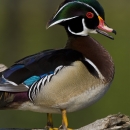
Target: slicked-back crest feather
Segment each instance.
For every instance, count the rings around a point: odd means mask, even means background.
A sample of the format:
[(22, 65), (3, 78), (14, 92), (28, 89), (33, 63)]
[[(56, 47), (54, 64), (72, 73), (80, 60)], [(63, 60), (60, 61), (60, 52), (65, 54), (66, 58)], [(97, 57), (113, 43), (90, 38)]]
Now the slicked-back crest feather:
[(81, 16), (85, 16), (86, 12), (89, 11), (93, 10), (94, 11), (96, 15), (100, 15), (104, 20), (104, 11), (102, 7), (98, 2), (97, 0), (66, 0), (62, 3), (61, 4), (56, 12), (50, 21), (48, 22), (47, 27), (50, 27), (56, 24), (58, 24), (65, 21)]

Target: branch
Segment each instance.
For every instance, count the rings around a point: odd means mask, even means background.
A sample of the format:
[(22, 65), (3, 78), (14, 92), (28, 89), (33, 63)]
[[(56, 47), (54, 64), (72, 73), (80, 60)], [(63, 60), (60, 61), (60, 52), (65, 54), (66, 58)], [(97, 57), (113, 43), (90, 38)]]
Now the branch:
[[(78, 129), (74, 129), (77, 130), (130, 130), (130, 118), (128, 116), (118, 113), (120, 114), (110, 115), (102, 119), (100, 119), (92, 123)], [(15, 128), (0, 128), (0, 130), (46, 130), (44, 129), (31, 129)], [(3, 64), (0, 64), (0, 72), (4, 71), (4, 70), (8, 68)]]

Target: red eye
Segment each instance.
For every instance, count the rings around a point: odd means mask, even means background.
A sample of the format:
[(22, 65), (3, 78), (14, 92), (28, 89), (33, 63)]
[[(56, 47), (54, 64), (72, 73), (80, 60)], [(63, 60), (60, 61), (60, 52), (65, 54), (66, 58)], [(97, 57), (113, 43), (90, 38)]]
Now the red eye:
[(86, 13), (87, 18), (92, 19), (94, 16), (95, 15), (91, 12), (87, 12), (87, 15)]

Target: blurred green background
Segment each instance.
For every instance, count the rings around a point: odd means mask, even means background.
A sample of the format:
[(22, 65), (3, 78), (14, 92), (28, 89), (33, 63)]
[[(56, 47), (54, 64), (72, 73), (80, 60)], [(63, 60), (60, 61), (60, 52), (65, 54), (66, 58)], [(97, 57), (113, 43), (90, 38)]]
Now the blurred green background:
[[(64, 46), (66, 42), (67, 38), (66, 34), (63, 28), (59, 26), (56, 26), (46, 30), (46, 24), (48, 20), (49, 20), (59, 4), (63, 1), (61, 0), (2, 0), (0, 2), (0, 63), (4, 63), (5, 65), (9, 66), (19, 59), (24, 57), (46, 49), (53, 48), (60, 48)], [(110, 53), (113, 58), (116, 68), (116, 72), (114, 81), (106, 95), (99, 101), (90, 107), (80, 111), (68, 114), (69, 122), (70, 127), (77, 128), (85, 125), (98, 119), (106, 116), (112, 114), (120, 112), (125, 114), (130, 115), (130, 60), (130, 24), (130, 0), (98, 0), (105, 9), (106, 17), (106, 23), (117, 31), (117, 34), (114, 41), (107, 38), (101, 35), (90, 35), (99, 41)], [(5, 127), (12, 128), (16, 127), (23, 128), (43, 128), (46, 124), (46, 114), (44, 114), (26, 111), (14, 111), (10, 110), (6, 111), (0, 110), (0, 128)], [(54, 115), (54, 122), (57, 127), (61, 124), (61, 115)]]

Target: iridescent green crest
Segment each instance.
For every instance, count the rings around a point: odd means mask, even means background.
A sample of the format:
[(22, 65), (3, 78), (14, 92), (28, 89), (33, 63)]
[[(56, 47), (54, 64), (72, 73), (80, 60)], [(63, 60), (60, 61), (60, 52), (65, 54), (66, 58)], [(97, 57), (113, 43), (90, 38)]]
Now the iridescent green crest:
[(62, 22), (67, 20), (72, 19), (76, 17), (83, 16), (85, 16), (87, 11), (91, 11), (93, 10), (96, 14), (101, 16), (104, 20), (104, 11), (102, 7), (97, 0), (65, 0), (59, 7), (58, 9), (52, 18), (49, 22), (48, 25), (49, 27)]

